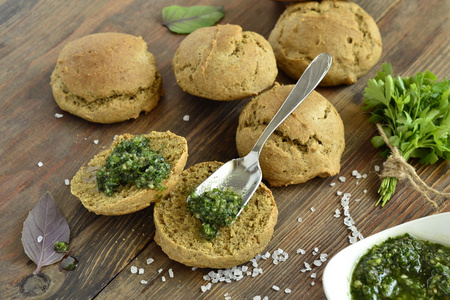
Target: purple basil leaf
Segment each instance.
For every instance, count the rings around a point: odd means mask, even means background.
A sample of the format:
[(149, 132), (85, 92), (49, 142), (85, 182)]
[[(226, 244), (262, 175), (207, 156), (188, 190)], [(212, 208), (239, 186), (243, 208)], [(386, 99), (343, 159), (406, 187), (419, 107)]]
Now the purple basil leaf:
[(22, 234), (22, 243), (26, 254), (37, 266), (36, 270), (32, 273), (38, 274), (42, 266), (46, 266), (54, 263), (60, 260), (64, 257), (64, 253), (59, 253), (55, 252), (54, 247), (55, 242), (62, 241), (69, 243), (70, 233), (70, 228), (65, 218), (62, 214), (56, 202), (49, 191), (46, 193), (29, 213), (24, 223)]

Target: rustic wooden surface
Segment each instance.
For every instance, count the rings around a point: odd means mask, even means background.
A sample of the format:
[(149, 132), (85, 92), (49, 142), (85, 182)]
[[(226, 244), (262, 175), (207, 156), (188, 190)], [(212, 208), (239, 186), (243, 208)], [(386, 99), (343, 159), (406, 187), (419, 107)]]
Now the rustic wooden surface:
[[(450, 2), (446, 0), (409, 0), (357, 1), (378, 23), (383, 41), (383, 55), (378, 64), (354, 85), (318, 89), (338, 110), (345, 124), (346, 148), (342, 158), (341, 176), (348, 178), (343, 184), (337, 178), (315, 179), (300, 185), (272, 189), (279, 208), (279, 218), (273, 238), (267, 248), (271, 253), (279, 247), (290, 254), (288, 261), (275, 266), (270, 260), (260, 263), (264, 273), (254, 278), (246, 277), (239, 282), (213, 284), (212, 289), (202, 294), (200, 287), (208, 283), (202, 277), (211, 270), (193, 270), (169, 259), (153, 241), (152, 207), (136, 213), (119, 217), (98, 216), (88, 212), (70, 192), (63, 180), (71, 178), (81, 166), (102, 149), (110, 145), (114, 135), (124, 133), (144, 133), (154, 130), (169, 130), (186, 137), (189, 147), (188, 167), (199, 162), (211, 160), (226, 161), (237, 156), (234, 139), (238, 116), (247, 100), (236, 102), (215, 102), (187, 95), (177, 86), (171, 68), (171, 61), (177, 47), (185, 36), (171, 33), (162, 24), (161, 11), (164, 6), (175, 4), (190, 5), (198, 4), (225, 5), (226, 16), (219, 23), (233, 23), (267, 37), (284, 8), (284, 4), (267, 0), (191, 0), (187, 1), (141, 0), (111, 1), (2, 0), (0, 4), (0, 222), (2, 234), (0, 238), (0, 299), (26, 299), (19, 291), (19, 283), (36, 268), (24, 253), (21, 241), (21, 230), (27, 214), (47, 190), (51, 192), (70, 224), (72, 253), (81, 262), (76, 271), (60, 273), (57, 265), (44, 267), (41, 271), (52, 279), (51, 287), (39, 298), (54, 299), (224, 299), (226, 294), (234, 299), (252, 299), (255, 295), (267, 296), (271, 299), (325, 299), (321, 280), (325, 264), (312, 270), (318, 275), (313, 279), (310, 272), (302, 273), (303, 263), (314, 261), (312, 252), (315, 247), (330, 257), (348, 245), (349, 232), (342, 219), (333, 217), (334, 211), (341, 206), (337, 190), (350, 193), (361, 202), (351, 201), (350, 211), (358, 229), (366, 236), (406, 221), (450, 210), (449, 200), (434, 197), (441, 207), (435, 209), (405, 183), (400, 184), (395, 196), (383, 209), (374, 206), (380, 181), (374, 171), (374, 165), (382, 165), (378, 150), (371, 148), (370, 139), (375, 133), (374, 125), (368, 123), (368, 115), (361, 112), (363, 91), (368, 79), (374, 76), (384, 62), (391, 62), (397, 75), (412, 75), (420, 71), (430, 70), (441, 78), (449, 75), (450, 49), (448, 38)], [(152, 112), (135, 120), (109, 125), (93, 124), (60, 110), (53, 99), (49, 82), (59, 52), (67, 42), (88, 34), (107, 31), (123, 32), (143, 37), (154, 55), (163, 79), (165, 94)], [(422, 166), (413, 161), (419, 175), (434, 188), (448, 191), (450, 166), (442, 161), (432, 166)], [(357, 183), (351, 173), (354, 169), (369, 176)], [(130, 269), (132, 265), (145, 268), (145, 275), (131, 274)], [(294, 83), (280, 72), (278, 80), (283, 83)], [(170, 279), (167, 272), (171, 267), (176, 277)], [(306, 250), (306, 255), (296, 254), (298, 247)], [(150, 266), (144, 262), (150, 257), (156, 261)], [(183, 121), (183, 115), (191, 115), (188, 122)], [(272, 284), (281, 287), (279, 292), (272, 289)], [(57, 119), (54, 113), (63, 113), (63, 118)], [(141, 278), (149, 281), (147, 285), (140, 284)], [(291, 294), (284, 294), (285, 287), (291, 289)], [(161, 276), (168, 280), (162, 283)]]

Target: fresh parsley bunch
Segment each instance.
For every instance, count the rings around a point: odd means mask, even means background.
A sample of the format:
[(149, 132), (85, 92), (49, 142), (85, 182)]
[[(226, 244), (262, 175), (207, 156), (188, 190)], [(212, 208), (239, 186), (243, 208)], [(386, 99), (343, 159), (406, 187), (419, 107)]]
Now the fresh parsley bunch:
[[(449, 99), (450, 91), (450, 82), (447, 78), (439, 82), (434, 74), (428, 71), (409, 77), (392, 77), (392, 64), (382, 64), (383, 71), (378, 72), (377, 76), (369, 81), (365, 89), (363, 110), (372, 110), (372, 115), (368, 121), (381, 124), (382, 128), (388, 139), (390, 146), (397, 148), (406, 162), (411, 158), (417, 158), (421, 164), (434, 164), (441, 158), (450, 161), (450, 145), (449, 141), (450, 119)], [(376, 205), (380, 204), (384, 206), (394, 193), (398, 179), (394, 177), (384, 177), (379, 190), (380, 198)], [(387, 146), (383, 138), (380, 134), (372, 138), (372, 144), (377, 148)], [(391, 154), (390, 147), (386, 147), (382, 154), (385, 158)]]

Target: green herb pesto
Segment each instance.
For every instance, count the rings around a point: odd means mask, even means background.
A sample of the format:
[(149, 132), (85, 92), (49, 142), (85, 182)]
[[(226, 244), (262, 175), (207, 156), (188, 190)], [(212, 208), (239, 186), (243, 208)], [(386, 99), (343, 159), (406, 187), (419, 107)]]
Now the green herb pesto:
[(426, 299), (430, 300), (437, 299), (450, 299), (450, 248), (442, 245), (419, 240), (408, 233), (398, 237), (390, 238), (383, 243), (372, 248), (360, 260), (353, 273), (350, 287), (352, 299)]
[(130, 140), (122, 140), (113, 150), (109, 157), (107, 158), (105, 166), (96, 173), (98, 187), (100, 191), (103, 191), (105, 195), (110, 196), (116, 191), (119, 186), (124, 186), (128, 184), (134, 185), (138, 188), (165, 189), (160, 184), (164, 179), (168, 178), (170, 171), (170, 165), (161, 154), (156, 151), (149, 148), (148, 143), (148, 139), (144, 136), (136, 136)]
[(201, 234), (206, 239), (211, 240), (216, 237), (221, 226), (228, 226), (232, 224), (243, 205), (243, 200), (241, 195), (230, 189), (222, 190), (215, 188), (200, 195), (191, 194), (188, 204), (188, 210), (192, 212), (194, 216), (202, 221)]

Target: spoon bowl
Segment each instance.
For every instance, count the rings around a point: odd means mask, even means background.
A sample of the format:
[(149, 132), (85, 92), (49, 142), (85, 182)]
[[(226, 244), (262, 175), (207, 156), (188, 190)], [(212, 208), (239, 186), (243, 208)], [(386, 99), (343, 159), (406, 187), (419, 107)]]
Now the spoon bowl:
[[(242, 196), (243, 205), (236, 217), (239, 215), (254, 193), (262, 180), (262, 173), (259, 161), (259, 156), (262, 148), (268, 138), (275, 130), (300, 104), (317, 86), (326, 74), (331, 66), (332, 60), (330, 54), (322, 53), (313, 60), (300, 78), (291, 92), (273, 118), (267, 126), (255, 144), (252, 150), (244, 157), (231, 160), (223, 165), (196, 188), (194, 192), (195, 195), (200, 195), (207, 191), (217, 188), (221, 190), (227, 189), (231, 189)], [(187, 201), (191, 200), (189, 195)]]

